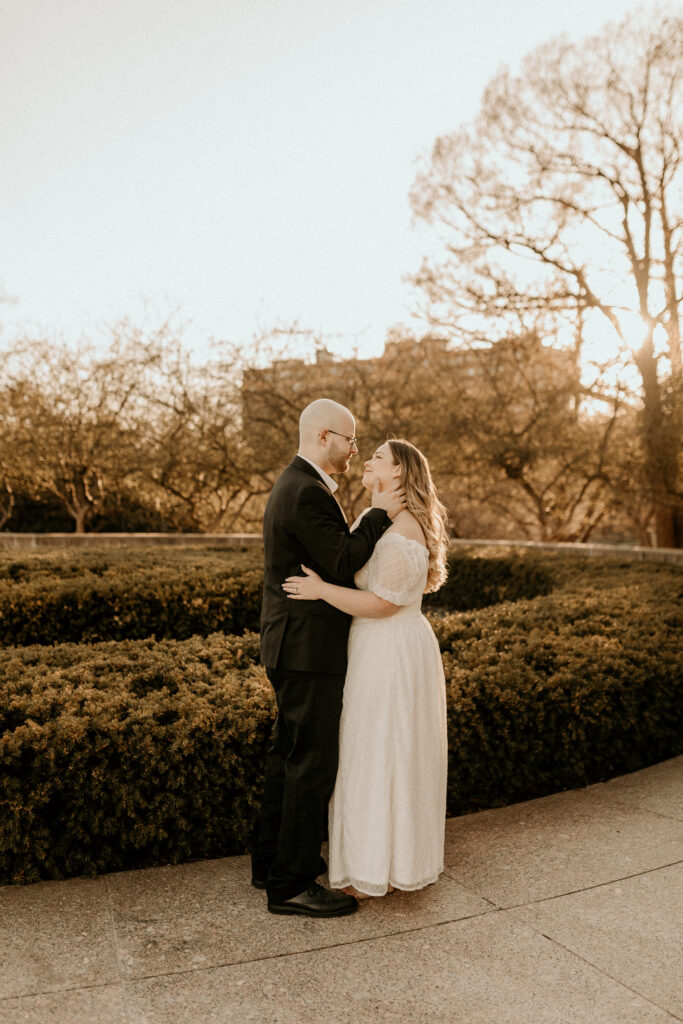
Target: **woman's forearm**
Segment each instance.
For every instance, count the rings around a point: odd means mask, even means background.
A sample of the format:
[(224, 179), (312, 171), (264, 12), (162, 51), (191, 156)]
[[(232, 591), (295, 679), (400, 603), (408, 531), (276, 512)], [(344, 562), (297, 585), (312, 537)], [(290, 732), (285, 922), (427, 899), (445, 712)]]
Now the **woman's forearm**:
[(322, 600), (343, 612), (353, 616), (368, 618), (380, 618), (387, 617), (395, 613), (400, 606), (389, 602), (369, 591), (357, 590), (328, 583), (322, 583), (320, 596)]

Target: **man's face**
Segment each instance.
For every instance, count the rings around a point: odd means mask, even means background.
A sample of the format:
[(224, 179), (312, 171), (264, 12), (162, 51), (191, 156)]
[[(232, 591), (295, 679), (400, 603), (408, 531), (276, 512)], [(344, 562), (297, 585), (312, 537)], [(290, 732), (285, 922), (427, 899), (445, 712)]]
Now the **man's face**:
[(326, 453), (328, 462), (333, 468), (333, 473), (340, 474), (347, 472), (353, 455), (358, 451), (354, 438), (355, 423), (351, 421), (335, 425), (335, 429), (327, 428), (326, 441)]

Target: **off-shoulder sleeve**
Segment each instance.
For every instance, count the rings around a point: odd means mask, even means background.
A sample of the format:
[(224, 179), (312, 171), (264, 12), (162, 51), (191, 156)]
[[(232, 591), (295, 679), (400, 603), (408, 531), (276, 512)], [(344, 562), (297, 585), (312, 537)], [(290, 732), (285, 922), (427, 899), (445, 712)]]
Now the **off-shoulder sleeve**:
[(406, 542), (404, 538), (388, 535), (376, 549), (370, 562), (368, 590), (380, 597), (397, 605), (411, 604), (421, 592), (426, 580), (428, 557), (425, 549), (417, 543)]

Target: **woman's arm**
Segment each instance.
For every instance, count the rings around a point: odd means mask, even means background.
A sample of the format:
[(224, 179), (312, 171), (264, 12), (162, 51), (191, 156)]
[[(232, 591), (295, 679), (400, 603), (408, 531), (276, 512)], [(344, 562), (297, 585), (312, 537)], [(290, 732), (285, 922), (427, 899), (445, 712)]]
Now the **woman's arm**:
[(365, 618), (383, 618), (392, 615), (401, 607), (386, 600), (369, 591), (356, 590), (325, 582), (315, 573), (302, 566), (306, 576), (288, 577), (283, 587), (291, 600), (322, 600), (343, 612), (350, 615)]

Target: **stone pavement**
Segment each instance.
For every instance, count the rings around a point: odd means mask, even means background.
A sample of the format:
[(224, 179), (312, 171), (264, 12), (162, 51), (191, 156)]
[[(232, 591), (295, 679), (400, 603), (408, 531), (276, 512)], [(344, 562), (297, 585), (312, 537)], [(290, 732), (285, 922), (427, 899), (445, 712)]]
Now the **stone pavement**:
[(447, 821), (446, 874), (428, 890), (364, 902), (352, 917), (324, 921), (268, 915), (264, 894), (250, 888), (248, 858), (240, 857), (0, 889), (0, 1024), (351, 1024), (576, 1024), (662, 1024), (683, 1019), (683, 756), (603, 784)]

